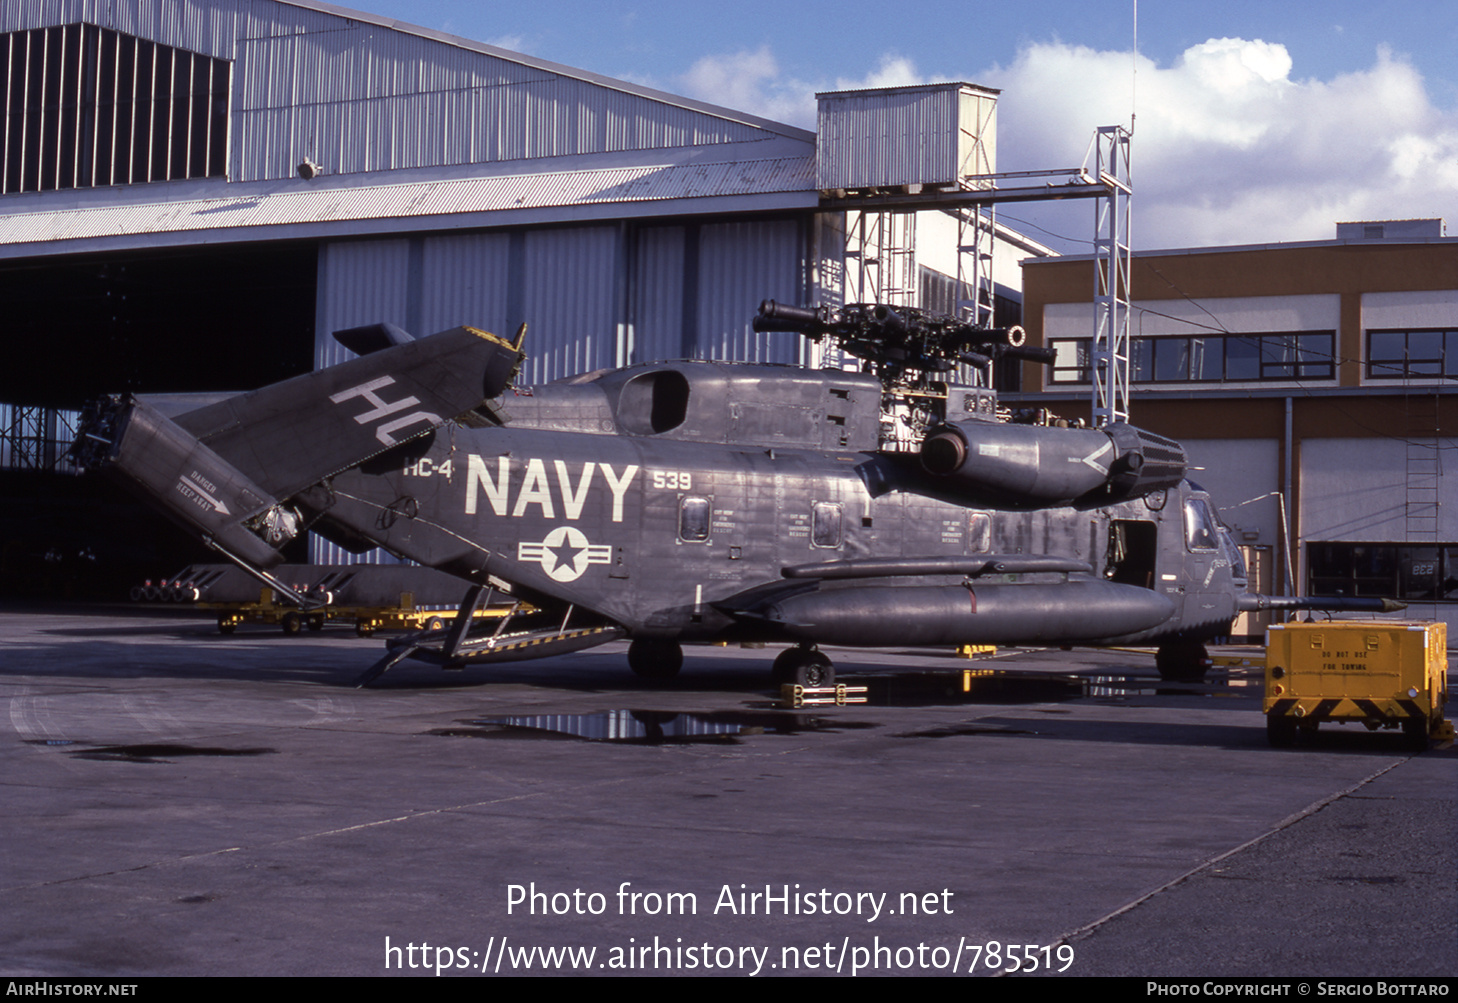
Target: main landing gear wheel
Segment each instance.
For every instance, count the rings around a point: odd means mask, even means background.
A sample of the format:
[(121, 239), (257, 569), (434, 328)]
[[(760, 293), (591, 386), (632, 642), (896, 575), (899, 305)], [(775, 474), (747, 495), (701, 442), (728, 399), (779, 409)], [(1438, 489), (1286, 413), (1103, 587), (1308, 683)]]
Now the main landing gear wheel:
[(1158, 647), (1156, 655), (1156, 665), (1160, 678), (1167, 682), (1202, 682), (1207, 671), (1213, 663), (1204, 644), (1195, 640), (1182, 639), (1168, 642)]
[(627, 656), (630, 669), (641, 678), (652, 680), (664, 680), (673, 678), (679, 673), (683, 662), (682, 648), (677, 642), (654, 639), (641, 639), (631, 642)]
[(835, 682), (835, 673), (832, 661), (815, 647), (811, 646), (786, 649), (775, 659), (772, 669), (772, 678), (776, 684), (792, 683), (806, 687), (834, 686)]

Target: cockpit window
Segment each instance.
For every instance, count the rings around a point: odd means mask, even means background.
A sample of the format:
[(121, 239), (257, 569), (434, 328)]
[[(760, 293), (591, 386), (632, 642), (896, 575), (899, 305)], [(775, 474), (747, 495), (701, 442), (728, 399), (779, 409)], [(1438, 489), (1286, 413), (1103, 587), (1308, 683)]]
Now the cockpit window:
[(1243, 557), (1239, 548), (1233, 540), (1228, 530), (1222, 525), (1219, 532), (1222, 550), (1230, 564), (1232, 576), (1236, 581), (1243, 581), (1248, 579)]
[(1206, 502), (1202, 499), (1190, 498), (1185, 503), (1185, 520), (1187, 548), (1191, 551), (1216, 551), (1219, 547), (1218, 524)]

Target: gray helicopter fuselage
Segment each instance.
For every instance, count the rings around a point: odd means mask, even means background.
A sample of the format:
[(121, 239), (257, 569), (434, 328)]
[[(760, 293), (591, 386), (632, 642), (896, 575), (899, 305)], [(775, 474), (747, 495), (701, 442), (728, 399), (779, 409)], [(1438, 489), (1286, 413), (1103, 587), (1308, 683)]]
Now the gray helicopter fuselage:
[[(327, 519), (398, 555), (599, 614), (638, 638), (784, 640), (855, 644), (985, 642), (1122, 643), (1226, 633), (1245, 584), (1233, 544), (1215, 519), (1208, 497), (1188, 482), (1111, 504), (1037, 502), (1013, 492), (954, 484), (928, 473), (915, 451), (885, 448), (898, 436), (879, 381), (869, 375), (774, 366), (684, 362), (640, 366), (507, 393), (493, 403), (500, 426), (447, 425), (332, 478)], [(946, 390), (945, 412), (971, 440), (1002, 433), (990, 390), (953, 385)], [(1087, 569), (937, 574), (933, 558), (1051, 554)], [(911, 561), (888, 575), (816, 576), (815, 594), (770, 601), (793, 569), (877, 560)]]

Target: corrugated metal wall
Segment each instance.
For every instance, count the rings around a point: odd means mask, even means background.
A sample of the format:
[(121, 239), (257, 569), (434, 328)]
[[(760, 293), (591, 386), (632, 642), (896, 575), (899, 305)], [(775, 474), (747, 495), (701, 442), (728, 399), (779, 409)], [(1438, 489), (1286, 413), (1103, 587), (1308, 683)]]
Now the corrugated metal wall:
[(912, 87), (818, 94), (817, 186), (821, 189), (887, 187), (916, 184), (955, 185), (963, 175), (995, 172), (995, 130), (996, 92), (966, 84), (955, 83)]
[(525, 238), (521, 320), (528, 322), (526, 348), (529, 354), (520, 378), (524, 383), (541, 383), (615, 365), (622, 312), (619, 295), (623, 284), (619, 226), (601, 226), (526, 232)]
[(339, 242), (320, 245), (315, 336), (315, 366), (320, 369), (355, 357), (335, 341), (333, 331), (380, 322), (393, 323), (409, 330), (408, 308), (410, 293), (408, 280), (411, 241), (404, 239)]
[(232, 59), (238, 30), (254, 0), (129, 0), (123, 3), (116, 0), (3, 0), (0, 4), (0, 32), (81, 23), (94, 24), (171, 46), (222, 58)]
[[(355, 356), (332, 338), (332, 331), (379, 322), (389, 322), (409, 329), (411, 239), (338, 242), (320, 246), (319, 256), (315, 338), (316, 369), (339, 363)], [(310, 538), (310, 561), (317, 564), (360, 563), (388, 564), (401, 562), (379, 549), (357, 556), (311, 533)]]
[(800, 220), (719, 223), (702, 226), (700, 233), (696, 358), (791, 364), (800, 360), (803, 339), (792, 332), (753, 332), (752, 322), (761, 300), (768, 298), (799, 305), (806, 295), (808, 241)]
[(809, 262), (808, 218), (680, 225), (614, 224), (580, 227), (329, 243), (320, 248), (316, 365), (333, 365), (350, 355), (331, 338), (334, 330), (382, 321), (394, 322), (419, 337), (465, 323), (511, 338), (520, 322), (529, 324), (522, 383), (541, 383), (615, 365), (689, 357), (736, 361), (793, 363), (800, 360), (801, 339), (790, 333), (754, 333), (751, 323), (762, 298), (798, 303), (806, 300)]
[(0, 4), (0, 31), (87, 22), (191, 51), (235, 60), (232, 111), (230, 180), (253, 181), (293, 177), (299, 163), (309, 157), (330, 175), (747, 141), (765, 137), (762, 129), (447, 43), (335, 15), (263, 0), (6, 0)]
[(500, 58), (393, 31), (360, 25), (344, 30), (240, 40), (234, 118), (239, 139), (234, 177), (242, 181), (290, 177), (301, 158), (310, 157), (332, 174), (503, 161), (740, 141), (763, 136), (758, 129), (652, 101)]
[(510, 270), (510, 237), (503, 232), (426, 238), (423, 247), (420, 320), (415, 334), (423, 336), (463, 325), (475, 327), (509, 338), (515, 331), (507, 315), (507, 294)]
[(692, 353), (684, 344), (685, 324), (684, 306), (686, 273), (685, 269), (686, 233), (697, 234), (697, 227), (673, 226), (642, 227), (637, 229), (632, 289), (630, 341), (622, 363), (634, 363), (685, 358)]
[[(320, 248), (316, 326), (316, 365), (327, 366), (352, 356), (331, 337), (334, 330), (382, 321), (392, 322), (419, 336), (465, 323), (510, 337), (523, 319), (529, 324), (521, 383), (540, 383), (620, 364), (688, 357), (742, 361), (792, 363), (802, 358), (802, 339), (791, 333), (754, 333), (751, 322), (761, 300), (804, 301), (809, 218), (681, 225), (622, 223), (598, 226), (327, 243)], [(315, 537), (310, 558), (318, 563), (389, 562), (380, 551), (359, 558)]]

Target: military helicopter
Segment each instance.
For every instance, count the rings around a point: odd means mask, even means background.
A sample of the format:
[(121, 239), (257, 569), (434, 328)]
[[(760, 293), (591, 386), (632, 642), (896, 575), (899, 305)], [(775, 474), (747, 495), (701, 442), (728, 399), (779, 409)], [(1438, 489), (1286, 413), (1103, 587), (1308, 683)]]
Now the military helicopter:
[[(546, 656), (628, 638), (628, 664), (640, 676), (662, 680), (679, 672), (683, 643), (731, 641), (787, 644), (772, 666), (776, 680), (827, 686), (835, 670), (820, 646), (950, 646), (966, 644), (1158, 645), (1158, 669), (1166, 678), (1197, 678), (1205, 671), (1205, 641), (1226, 633), (1238, 610), (1260, 608), (1376, 608), (1362, 602), (1248, 596), (1240, 556), (1205, 492), (1187, 480), (1180, 444), (1123, 423), (1092, 429), (1038, 412), (1009, 413), (974, 374), (1002, 355), (1048, 361), (1048, 352), (1023, 345), (1021, 329), (982, 329), (955, 318), (872, 304), (811, 308), (764, 302), (754, 323), (758, 330), (795, 331), (861, 360), (861, 371), (701, 361), (664, 362), (591, 373), (540, 386), (515, 386), (526, 326), (511, 341), (466, 326), (418, 339), (385, 323), (335, 333), (358, 358), (242, 395), (108, 397), (88, 408), (77, 448), (85, 465), (110, 471), (303, 612), (328, 602), (328, 596), (297, 593), (271, 575), (283, 545), (307, 529), (359, 553), (374, 548), (452, 573), (468, 583), (459, 616), (447, 628), (399, 636), (360, 680), (366, 684), (406, 657), (455, 668)], [(490, 630), (473, 632), (470, 612), (495, 600), (512, 605)]]

